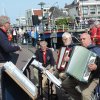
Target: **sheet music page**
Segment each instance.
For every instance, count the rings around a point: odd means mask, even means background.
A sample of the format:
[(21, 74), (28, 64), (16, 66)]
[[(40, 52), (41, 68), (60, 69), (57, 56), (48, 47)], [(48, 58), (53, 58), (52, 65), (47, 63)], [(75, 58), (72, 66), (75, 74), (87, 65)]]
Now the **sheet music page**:
[(42, 63), (41, 63), (35, 59), (34, 60), (31, 64), (32, 65), (33, 65), (41, 70), (45, 70), (45, 69), (42, 65)]
[(12, 62), (8, 62), (4, 64), (4, 68), (5, 68), (7, 72), (11, 73), (11, 76), (12, 74), (15, 78), (16, 79), (22, 84), (23, 84), (25, 88), (29, 90), (31, 94), (35, 96), (37, 93), (37, 89), (35, 85), (21, 72)]
[(63, 83), (58, 79), (51, 73), (47, 70), (45, 72), (50, 81), (51, 81), (56, 85), (59, 87), (61, 87), (61, 83)]

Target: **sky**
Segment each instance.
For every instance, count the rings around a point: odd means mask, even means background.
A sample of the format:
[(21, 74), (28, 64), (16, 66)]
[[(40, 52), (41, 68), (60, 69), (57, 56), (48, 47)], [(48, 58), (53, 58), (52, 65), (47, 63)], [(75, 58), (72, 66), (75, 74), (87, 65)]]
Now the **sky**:
[(40, 9), (41, 8), (40, 5), (37, 5), (41, 2), (44, 2), (45, 4), (44, 8), (45, 7), (49, 6), (49, 7), (54, 5), (55, 6), (59, 6), (59, 8), (63, 8), (65, 5), (65, 3), (69, 4), (73, 2), (75, 0), (0, 0), (0, 15), (4, 15), (4, 14), (10, 17), (11, 23), (15, 23), (16, 22), (16, 18), (20, 17), (21, 16), (25, 16), (25, 11), (29, 9), (33, 9), (31, 8), (36, 9)]

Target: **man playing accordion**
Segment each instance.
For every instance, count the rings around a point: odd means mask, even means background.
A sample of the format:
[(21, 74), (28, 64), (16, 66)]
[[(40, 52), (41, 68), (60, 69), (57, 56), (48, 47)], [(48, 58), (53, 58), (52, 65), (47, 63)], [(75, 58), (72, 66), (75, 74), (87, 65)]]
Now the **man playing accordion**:
[[(89, 34), (85, 33), (84, 33), (80, 35), (80, 39), (82, 46), (93, 52), (97, 54), (99, 56), (96, 58), (96, 62), (92, 64), (89, 64), (88, 67), (91, 72), (92, 76), (93, 75), (91, 79), (88, 83), (84, 83), (79, 81), (73, 77), (71, 76), (70, 76), (63, 81), (62, 84), (62, 88), (65, 89), (68, 94), (73, 98), (75, 99), (73, 100), (92, 100), (92, 96), (91, 96), (93, 92), (99, 81), (100, 67), (100, 48), (95, 45), (92, 44), (91, 38)], [(80, 91), (79, 91), (76, 89), (77, 85)], [(78, 59), (77, 56), (76, 59)]]
[[(59, 54), (58, 55), (57, 67), (56, 67), (57, 69), (55, 70), (54, 74), (57, 78), (60, 78), (63, 81), (64, 79), (66, 79), (67, 76), (66, 76), (65, 70), (68, 62), (68, 63), (72, 49), (74, 47), (74, 44), (72, 43), (72, 37), (71, 34), (67, 32), (63, 33), (63, 35), (62, 35), (62, 40), (64, 45), (65, 45), (59, 50)], [(65, 51), (63, 50), (64, 47)], [(65, 52), (64, 54), (63, 52)], [(62, 53), (63, 53), (63, 54)], [(61, 59), (61, 60), (60, 60)]]

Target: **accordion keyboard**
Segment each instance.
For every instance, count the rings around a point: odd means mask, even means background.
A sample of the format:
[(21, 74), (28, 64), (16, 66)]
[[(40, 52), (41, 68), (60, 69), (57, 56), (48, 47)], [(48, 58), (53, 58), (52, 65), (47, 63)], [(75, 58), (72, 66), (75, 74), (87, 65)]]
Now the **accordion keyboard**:
[[(88, 80), (89, 77), (91, 72), (88, 67), (85, 71), (83, 78), (86, 80)], [(93, 64), (95, 61), (96, 57), (91, 56), (90, 61), (89, 59), (88, 65), (91, 64)]]

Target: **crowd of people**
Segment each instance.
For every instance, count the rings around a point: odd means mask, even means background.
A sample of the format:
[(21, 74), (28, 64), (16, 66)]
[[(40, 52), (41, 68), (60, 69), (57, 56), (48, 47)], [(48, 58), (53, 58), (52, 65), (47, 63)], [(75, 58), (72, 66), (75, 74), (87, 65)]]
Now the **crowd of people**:
[[(64, 69), (62, 70), (57, 69), (57, 63), (59, 63), (55, 61), (52, 50), (49, 47), (48, 49), (48, 44), (45, 40), (41, 40), (39, 44), (40, 46), (41, 47), (37, 49), (35, 54), (36, 56), (36, 60), (37, 60), (42, 63), (44, 67), (52, 73), (54, 73), (55, 77), (56, 77), (62, 81), (61, 87), (65, 90), (65, 93), (69, 94), (69, 96), (75, 100), (91, 100), (92, 98), (92, 94), (95, 88), (99, 83), (100, 73), (100, 37), (100, 25), (99, 21), (96, 21), (90, 28), (90, 29), (89, 33), (82, 33), (80, 36), (80, 42), (82, 47), (84, 47), (89, 50), (97, 54), (96, 62), (88, 65), (88, 69), (91, 71), (92, 77), (90, 81), (86, 84), (82, 82), (81, 82), (72, 76), (66, 74), (65, 70), (67, 69)], [(11, 38), (13, 38), (13, 43), (17, 43), (17, 30), (13, 28), (12, 37), (11, 36), (8, 39), (8, 31), (10, 28), (10, 21), (9, 17), (5, 16), (0, 16), (0, 67), (2, 67), (5, 62), (8, 61), (12, 61), (11, 53), (19, 50), (21, 51), (22, 49), (20, 45), (12, 45), (11, 41)], [(73, 50), (74, 47), (77, 46), (73, 41), (72, 36), (70, 33), (66, 32), (62, 34), (62, 41), (64, 45), (64, 46), (61, 47), (59, 51), (58, 58), (61, 56), (59, 56), (61, 51), (60, 51), (62, 47), (66, 47), (67, 50), (70, 50), (68, 55), (66, 56), (64, 56), (63, 61), (66, 62), (65, 68), (67, 67), (67, 65), (71, 58), (71, 54)], [(29, 35), (28, 33), (27, 35), (27, 29), (26, 31), (23, 35), (22, 33), (22, 38), (24, 35), (25, 40), (28, 41), (27, 39)], [(35, 36), (35, 40), (33, 35), (33, 37), (33, 46), (36, 46), (36, 41), (37, 43), (36, 37), (38, 36)], [(81, 92), (76, 89), (76, 86), (78, 86), (81, 91)], [(35, 30), (31, 31), (34, 32), (34, 31)], [(36, 30), (35, 34), (37, 32)], [(76, 59), (78, 59), (77, 56)]]

